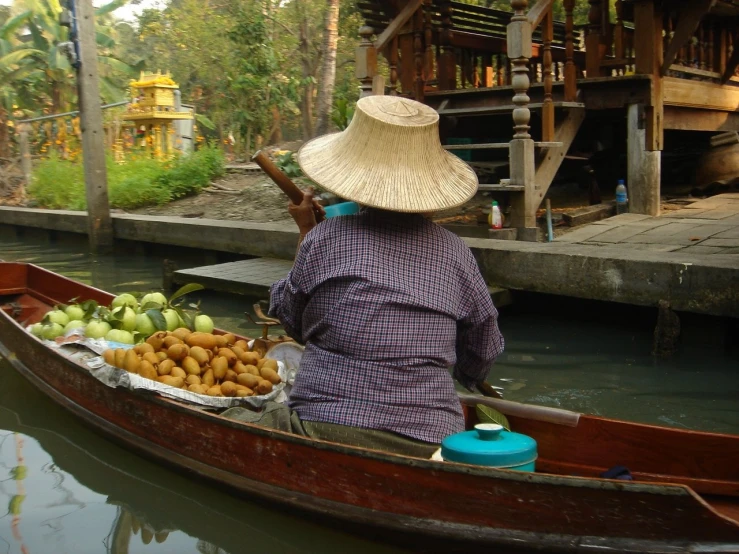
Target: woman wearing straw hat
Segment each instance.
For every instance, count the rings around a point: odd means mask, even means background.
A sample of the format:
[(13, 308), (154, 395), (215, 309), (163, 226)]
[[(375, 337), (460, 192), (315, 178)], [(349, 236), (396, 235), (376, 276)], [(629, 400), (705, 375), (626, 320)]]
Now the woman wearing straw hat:
[(360, 99), (352, 122), (345, 131), (316, 138), (300, 148), (297, 160), (306, 175), (328, 191), (364, 206), (359, 214), (332, 218), (317, 224), (312, 193), (307, 193), (303, 204), (288, 206), (301, 232), (301, 242), (292, 272), (272, 286), (270, 315), (280, 318), (287, 333), (306, 347), (289, 401), (294, 426), (299, 419), (300, 432), (316, 438), (426, 457), (432, 454), (443, 437), (463, 430), (463, 416), (449, 368), (457, 380), (470, 389), (488, 376), (492, 362), (503, 351), (503, 340), (497, 325), (497, 313), (472, 253), (459, 237), (431, 222), (424, 214), (461, 205), (476, 193), (478, 181), (471, 167), (443, 149), (438, 138), (438, 113), (421, 103), (397, 97), (371, 96)]

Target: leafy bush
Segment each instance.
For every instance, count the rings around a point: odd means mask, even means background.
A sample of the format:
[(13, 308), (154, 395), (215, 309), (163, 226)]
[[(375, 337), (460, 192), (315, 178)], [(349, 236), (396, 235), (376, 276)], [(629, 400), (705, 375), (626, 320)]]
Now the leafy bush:
[(276, 157), (275, 163), (280, 170), (287, 176), (291, 178), (302, 177), (303, 173), (299, 165), (295, 159), (293, 152), (288, 151)]
[[(206, 147), (188, 156), (182, 156), (170, 162), (164, 162), (148, 158), (132, 159), (123, 164), (118, 164), (109, 156), (107, 161), (110, 207), (129, 209), (155, 204), (163, 204), (175, 198), (198, 193), (209, 184), (210, 180), (223, 175), (225, 170), (223, 153), (218, 148)], [(86, 205), (83, 167), (82, 163), (61, 159), (53, 153), (49, 159), (41, 161), (34, 169), (33, 182), (27, 191), (37, 204), (46, 208), (84, 210)]]

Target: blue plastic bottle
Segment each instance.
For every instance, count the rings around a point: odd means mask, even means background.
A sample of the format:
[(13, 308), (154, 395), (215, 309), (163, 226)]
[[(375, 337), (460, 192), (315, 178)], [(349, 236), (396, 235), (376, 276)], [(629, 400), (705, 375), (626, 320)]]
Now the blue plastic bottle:
[(627, 190), (625, 186), (624, 180), (619, 180), (616, 189), (616, 208), (617, 214), (626, 213), (628, 212), (628, 201)]

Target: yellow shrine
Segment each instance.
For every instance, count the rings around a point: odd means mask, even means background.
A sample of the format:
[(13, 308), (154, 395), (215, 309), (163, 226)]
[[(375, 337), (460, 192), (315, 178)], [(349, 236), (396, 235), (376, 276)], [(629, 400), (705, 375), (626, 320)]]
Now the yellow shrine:
[(141, 72), (139, 80), (130, 82), (132, 99), (122, 119), (134, 122), (138, 131), (143, 133), (144, 146), (149, 149), (153, 156), (161, 159), (169, 157), (174, 153), (174, 129), (171, 124), (173, 120), (183, 120), (194, 119), (191, 111), (177, 111), (174, 91), (179, 89), (178, 85), (173, 81), (168, 73), (163, 75), (159, 72), (155, 73), (147, 73)]

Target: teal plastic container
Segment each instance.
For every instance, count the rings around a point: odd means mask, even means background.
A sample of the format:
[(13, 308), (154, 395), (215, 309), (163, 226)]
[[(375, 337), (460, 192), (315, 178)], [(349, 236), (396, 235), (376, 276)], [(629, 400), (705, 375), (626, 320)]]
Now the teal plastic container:
[(534, 439), (523, 434), (506, 431), (499, 424), (477, 424), (474, 430), (460, 433), (446, 437), (442, 441), (441, 455), (443, 460), (469, 464), (531, 472), (535, 471), (535, 461), (537, 457), (537, 444)]
[(326, 213), (326, 217), (328, 218), (345, 215), (350, 215), (355, 214), (359, 212), (359, 205), (354, 202), (345, 202), (336, 204), (323, 207)]

